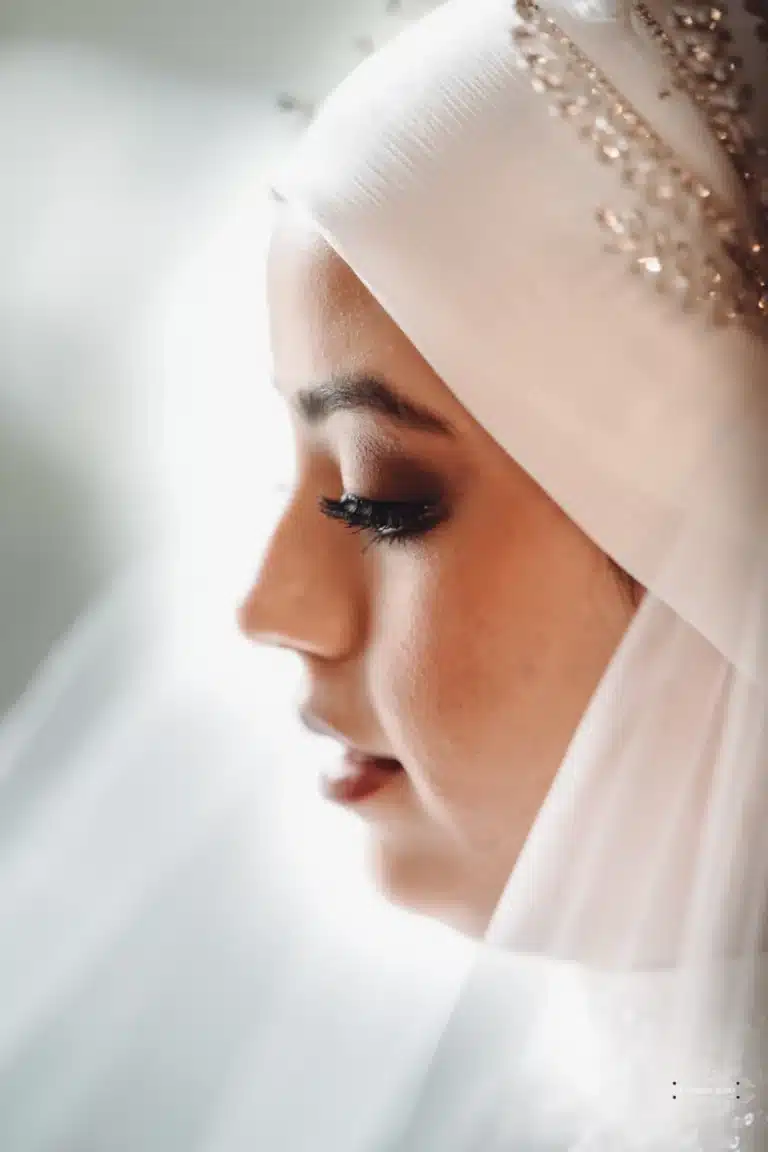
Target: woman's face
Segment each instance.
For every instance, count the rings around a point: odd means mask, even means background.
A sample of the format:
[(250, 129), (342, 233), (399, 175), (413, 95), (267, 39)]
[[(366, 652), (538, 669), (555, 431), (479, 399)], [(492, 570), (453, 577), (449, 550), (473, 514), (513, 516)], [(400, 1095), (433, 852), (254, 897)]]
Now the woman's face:
[[(635, 610), (605, 556), (467, 412), (341, 259), (318, 237), (286, 213), (271, 237), (268, 286), (275, 378), (293, 419), (298, 480), (238, 617), (243, 632), (258, 641), (293, 649), (303, 660), (308, 688), (304, 709), (352, 745), (400, 761), (404, 769), (354, 810), (368, 822), (375, 878), (388, 898), (398, 904), (436, 917), (471, 935), (482, 935), (583, 712)], [(321, 511), (319, 498), (339, 499), (345, 491), (369, 500), (431, 506), (423, 534), (375, 539), (373, 529), (356, 532)], [(424, 418), (407, 421), (401, 409), (372, 404), (366, 378), (385, 383)], [(330, 405), (300, 399), (300, 394), (344, 377), (347, 387)]]

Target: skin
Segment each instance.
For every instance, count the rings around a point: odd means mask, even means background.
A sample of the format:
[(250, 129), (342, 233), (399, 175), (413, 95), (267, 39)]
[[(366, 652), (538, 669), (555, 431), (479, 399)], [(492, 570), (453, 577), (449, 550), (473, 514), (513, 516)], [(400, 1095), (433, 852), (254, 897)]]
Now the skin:
[[(252, 640), (293, 650), (303, 661), (308, 688), (304, 707), (347, 741), (374, 753), (399, 759), (406, 770), (353, 810), (369, 824), (370, 860), (377, 883), (391, 902), (441, 920), (469, 936), (482, 936), (586, 706), (637, 607), (605, 555), (468, 413), (342, 260), (315, 234), (286, 210), (273, 232), (267, 269), (274, 375), (292, 415), (297, 459), (297, 482), (238, 615), (239, 628)], [(299, 391), (343, 372), (384, 376), (401, 395), (451, 423), (453, 436), (403, 427), (392, 416), (367, 410), (339, 411), (313, 424), (295, 408)], [(438, 488), (446, 518), (421, 538), (370, 546), (371, 532), (357, 534), (321, 513), (317, 499), (349, 492), (374, 500), (424, 500)]]

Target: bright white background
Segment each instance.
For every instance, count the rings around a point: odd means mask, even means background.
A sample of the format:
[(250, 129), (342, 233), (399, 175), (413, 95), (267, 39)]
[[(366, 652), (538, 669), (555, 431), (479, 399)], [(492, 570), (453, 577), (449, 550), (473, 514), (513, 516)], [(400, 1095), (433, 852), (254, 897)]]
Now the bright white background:
[[(223, 0), (6, 0), (0, 8), (0, 392), (0, 712), (13, 701), (51, 644), (127, 552), (154, 527), (166, 480), (217, 486), (225, 480), (214, 470), (241, 448), (250, 467), (270, 463), (264, 456), (271, 437), (257, 443), (263, 376), (260, 257), (264, 224), (261, 179), (301, 127), (301, 115), (280, 113), (276, 103), (283, 93), (314, 101), (360, 60), (360, 37), (390, 35), (404, 19), (367, 0)], [(242, 444), (230, 441), (239, 428), (247, 438)]]
[[(322, 741), (302, 739), (291, 726), (293, 670), (250, 650), (233, 631), (233, 614), (277, 508), (271, 486), (291, 475), (288, 436), (270, 386), (263, 308), (263, 258), (267, 224), (264, 178), (302, 126), (301, 115), (277, 109), (281, 93), (314, 102), (356, 64), (370, 36), (385, 38), (429, 5), (405, 2), (401, 12), (362, 0), (7, 0), (0, 11), (0, 714), (0, 1010), (0, 1147), (9, 1152), (311, 1152), (383, 1148), (402, 1119), (468, 952), (453, 934), (382, 906), (359, 870), (362, 830), (318, 800), (313, 773)], [(172, 676), (152, 654), (168, 618), (126, 607), (109, 589), (157, 553), (170, 560), (178, 665)], [(100, 640), (89, 647), (94, 618)]]

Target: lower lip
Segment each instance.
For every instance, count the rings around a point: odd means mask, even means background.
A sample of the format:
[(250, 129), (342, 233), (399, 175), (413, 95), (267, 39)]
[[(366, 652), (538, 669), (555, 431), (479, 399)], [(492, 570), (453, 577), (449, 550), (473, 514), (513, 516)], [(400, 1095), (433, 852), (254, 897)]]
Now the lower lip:
[(370, 797), (379, 792), (404, 771), (397, 760), (361, 756), (353, 753), (347, 753), (342, 760), (343, 770), (342, 775), (334, 776), (324, 775), (321, 779), (321, 789), (325, 798), (340, 804), (353, 804)]

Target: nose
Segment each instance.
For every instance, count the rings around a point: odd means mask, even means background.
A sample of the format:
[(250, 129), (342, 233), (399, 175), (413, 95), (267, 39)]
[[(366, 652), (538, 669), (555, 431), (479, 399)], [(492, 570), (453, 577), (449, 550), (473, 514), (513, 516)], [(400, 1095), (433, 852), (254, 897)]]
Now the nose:
[(338, 660), (355, 648), (361, 626), (362, 598), (356, 564), (344, 541), (337, 538), (330, 523), (304, 501), (295, 498), (287, 508), (270, 538), (253, 582), (236, 611), (237, 627), (243, 635), (256, 643), (294, 650), (303, 654)]

